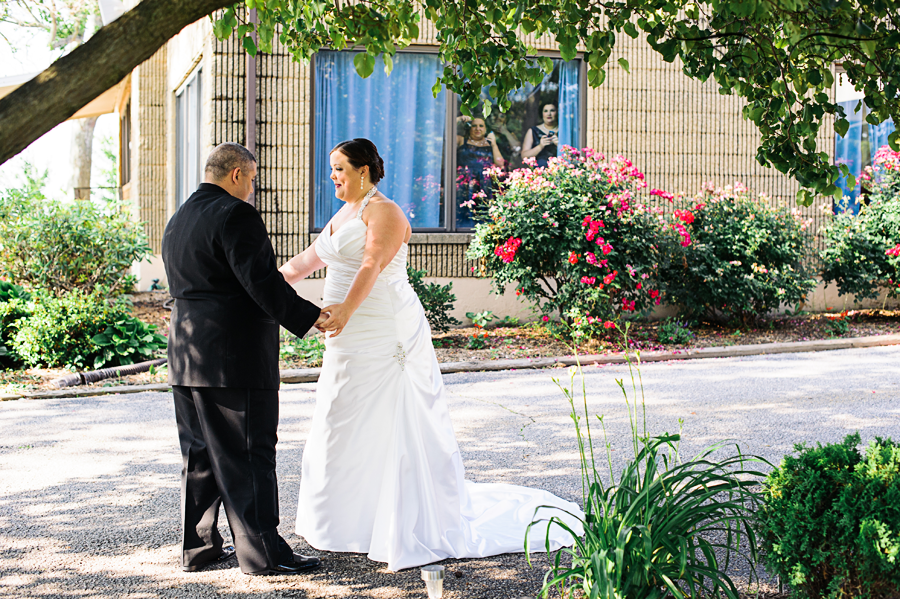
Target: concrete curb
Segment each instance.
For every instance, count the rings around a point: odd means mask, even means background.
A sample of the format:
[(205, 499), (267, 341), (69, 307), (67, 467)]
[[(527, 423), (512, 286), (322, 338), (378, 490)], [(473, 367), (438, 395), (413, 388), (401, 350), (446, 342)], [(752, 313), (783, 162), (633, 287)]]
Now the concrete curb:
[[(823, 351), (842, 349), (900, 345), (900, 333), (865, 337), (764, 344), (740, 345), (667, 351), (653, 351), (639, 352), (642, 362), (749, 356), (758, 355)], [(440, 367), (442, 374), (466, 372), (551, 368), (560, 366), (625, 363), (626, 359), (622, 352), (605, 354), (524, 359), (505, 359), (486, 361), (470, 361), (441, 363)], [(76, 397), (161, 391), (168, 391), (172, 387), (166, 383), (145, 385), (130, 385), (84, 389), (68, 389), (17, 394), (0, 394), (0, 400), (69, 398)], [(284, 370), (280, 371), (282, 384), (317, 382), (321, 368)]]

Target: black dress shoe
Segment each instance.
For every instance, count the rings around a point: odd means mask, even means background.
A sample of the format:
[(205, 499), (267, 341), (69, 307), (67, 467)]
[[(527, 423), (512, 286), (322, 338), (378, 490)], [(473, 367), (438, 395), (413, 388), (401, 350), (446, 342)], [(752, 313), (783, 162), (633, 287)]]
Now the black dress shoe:
[(248, 573), (251, 575), (291, 575), (298, 574), (309, 571), (318, 567), (321, 565), (321, 560), (316, 557), (310, 557), (297, 554), (292, 554), (292, 560), (286, 560), (282, 563), (275, 565), (267, 571)]
[(222, 548), (222, 553), (216, 558), (210, 561), (200, 564), (187, 566), (183, 566), (183, 571), (188, 572), (197, 572), (213, 564), (224, 562), (235, 555), (235, 548), (232, 546), (226, 546)]

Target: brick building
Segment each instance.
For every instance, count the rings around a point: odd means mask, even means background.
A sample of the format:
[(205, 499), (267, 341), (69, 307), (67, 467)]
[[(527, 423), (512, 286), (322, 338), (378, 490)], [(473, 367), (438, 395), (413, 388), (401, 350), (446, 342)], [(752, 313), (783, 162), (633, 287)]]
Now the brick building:
[[(490, 281), (476, 278), (464, 254), (472, 231), (458, 204), (458, 177), (462, 160), (455, 135), (466, 135), (455, 98), (444, 90), (436, 100), (430, 92), (438, 69), (434, 28), (425, 20), (418, 41), (395, 57), (392, 77), (385, 77), (379, 66), (368, 80), (359, 79), (353, 70), (351, 52), (322, 52), (308, 65), (297, 63), (277, 44), (273, 53), (250, 58), (233, 39), (220, 43), (213, 35), (207, 18), (189, 26), (131, 74), (119, 112), (122, 119), (122, 192), (135, 203), (138, 218), (145, 222), (156, 257), (136, 267), (143, 288), (164, 274), (158, 254), (165, 223), (201, 180), (206, 153), (217, 143), (234, 140), (254, 150), (260, 162), (255, 201), (268, 227), (278, 259), (282, 262), (309, 245), (336, 208), (327, 170), (327, 154), (336, 139), (363, 136), (375, 140), (386, 161), (387, 178), (380, 188), (404, 208), (414, 227), (409, 260), (438, 282), (452, 281), (457, 298), (456, 315), (488, 309), (499, 315), (528, 313), (509, 292), (502, 297), (489, 294)], [(539, 87), (522, 90), (504, 124), (493, 114), (486, 124), (501, 141), (505, 160), (513, 167), (520, 163), (525, 132), (539, 121), (541, 107), (548, 102), (557, 105), (560, 143), (590, 146), (609, 155), (623, 154), (644, 172), (651, 187), (694, 193), (708, 180), (724, 186), (738, 180), (753, 190), (767, 193), (773, 202), (793, 205), (798, 183), (772, 169), (762, 168), (754, 158), (760, 136), (752, 122), (743, 119), (741, 98), (720, 95), (714, 82), (700, 83), (683, 75), (677, 63), (665, 63), (644, 42), (621, 36), (603, 86), (590, 89), (580, 59), (564, 64), (552, 42), (533, 40), (536, 49), (555, 59), (555, 70)], [(297, 286), (302, 295), (314, 301), (321, 298), (321, 272)], [(830, 121), (823, 128), (823, 150), (832, 154), (834, 133)], [(814, 221), (813, 232), (826, 215), (818, 208), (802, 209)], [(628, 59), (630, 74), (615, 64), (619, 56)]]

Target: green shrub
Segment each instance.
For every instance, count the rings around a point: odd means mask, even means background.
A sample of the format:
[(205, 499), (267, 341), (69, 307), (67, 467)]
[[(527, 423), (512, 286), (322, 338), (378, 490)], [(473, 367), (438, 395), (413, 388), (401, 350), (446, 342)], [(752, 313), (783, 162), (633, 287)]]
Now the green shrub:
[[(746, 559), (750, 572), (755, 572), (756, 544), (751, 515), (761, 499), (755, 488), (763, 474), (747, 466), (763, 460), (742, 455), (737, 447), (730, 457), (721, 456), (725, 443), (708, 447), (692, 458), (681, 462), (678, 450), (680, 434), (649, 435), (646, 426), (646, 415), (639, 369), (629, 359), (631, 397), (623, 380), (616, 380), (627, 404), (632, 431), (631, 444), (632, 455), (618, 479), (613, 472), (611, 446), (600, 416), (609, 474), (607, 485), (596, 463), (584, 381), (576, 384), (574, 378), (579, 369), (572, 369), (570, 385), (565, 387), (556, 380), (571, 406), (581, 464), (584, 514), (584, 535), (579, 539), (558, 515), (549, 520), (572, 532), (576, 545), (555, 552), (541, 592), (544, 598), (557, 586), (561, 597), (660, 599), (667, 597), (740, 597), (727, 572), (731, 559)], [(542, 531), (547, 525), (546, 519), (530, 523), (526, 538), (535, 524)], [(576, 406), (576, 396), (580, 391), (583, 408)], [(626, 324), (623, 348), (629, 347)], [(740, 549), (746, 541), (747, 553)]]
[(804, 232), (810, 221), (802, 221), (799, 211), (768, 206), (764, 193), (755, 198), (742, 184), (721, 188), (707, 187), (690, 202), (682, 202), (668, 221), (664, 256), (660, 263), (660, 278), (664, 283), (668, 299), (683, 308), (690, 317), (723, 320), (739, 319), (744, 322), (755, 320), (783, 304), (795, 305), (803, 301), (817, 284), (805, 264), (810, 249)]
[(890, 440), (877, 439), (869, 444), (864, 457), (859, 452), (860, 435), (848, 435), (841, 444), (818, 445), (814, 448), (796, 445), (797, 457), (789, 456), (766, 478), (763, 505), (758, 514), (758, 530), (769, 571), (791, 586), (796, 596), (801, 599), (876, 598), (885, 597), (900, 588), (900, 446)]
[(475, 235), (468, 251), (469, 257), (480, 261), (481, 275), (492, 277), (495, 289), (501, 294), (509, 283), (515, 283), (518, 292), (546, 316), (555, 311), (568, 323), (579, 317), (599, 323), (650, 308), (660, 301), (656, 280), (658, 233), (655, 214), (633, 197), (637, 190), (644, 187), (643, 175), (625, 157), (617, 156), (611, 160), (589, 148), (582, 150), (566, 148), (564, 155), (543, 168), (525, 168), (512, 172), (498, 187), (492, 198), (485, 198), (486, 208), (478, 217)]
[(823, 227), (822, 233), (825, 241), (825, 248), (820, 254), (823, 264), (822, 276), (826, 284), (836, 283), (840, 295), (852, 294), (862, 298), (875, 298), (884, 287), (892, 297), (900, 296), (900, 152), (893, 152), (886, 145), (876, 153), (874, 164), (862, 176), (867, 194), (867, 202), (862, 206), (858, 215), (847, 212), (836, 214), (830, 223)]
[(78, 289), (59, 297), (46, 294), (34, 298), (32, 314), (18, 320), (15, 334), (11, 341), (13, 351), (27, 364), (33, 366), (40, 365), (85, 368), (94, 366), (97, 358), (103, 355), (103, 350), (92, 341), (95, 336), (105, 331), (109, 326), (126, 318), (129, 310), (128, 305), (121, 301), (111, 303), (98, 291), (91, 294)]
[(124, 315), (108, 326), (103, 332), (94, 336), (90, 339), (98, 348), (98, 353), (94, 359), (93, 368), (100, 368), (106, 366), (127, 365), (152, 359), (168, 345), (166, 337), (156, 332), (158, 326), (145, 323), (130, 315)]
[(673, 318), (669, 318), (659, 324), (657, 331), (657, 340), (661, 343), (668, 345), (682, 345), (690, 343), (695, 337), (688, 324), (677, 319)]
[(45, 198), (41, 191), (43, 181), (32, 174), (24, 186), (4, 191), (0, 199), (0, 273), (19, 283), (34, 289), (44, 289), (57, 296), (75, 289), (90, 291), (102, 288), (109, 294), (119, 294), (133, 287), (134, 277), (128, 272), (132, 264), (145, 258), (151, 251), (141, 224), (134, 222), (123, 205), (115, 202), (72, 201), (61, 202)]
[(433, 332), (447, 332), (451, 326), (461, 325), (460, 321), (449, 314), (457, 297), (452, 292), (452, 282), (442, 286), (435, 283), (425, 283), (423, 279), (427, 274), (427, 270), (417, 270), (408, 265), (407, 272), (410, 284), (422, 303), (428, 321)]

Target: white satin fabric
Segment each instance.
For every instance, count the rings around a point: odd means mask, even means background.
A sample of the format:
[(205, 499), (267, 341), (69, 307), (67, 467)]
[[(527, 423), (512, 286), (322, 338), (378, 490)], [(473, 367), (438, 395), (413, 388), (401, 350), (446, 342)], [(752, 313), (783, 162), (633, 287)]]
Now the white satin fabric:
[[(464, 468), (449, 415), (447, 401), (424, 310), (407, 279), (406, 266), (408, 248), (405, 242), (339, 336), (327, 339), (311, 432), (304, 449), (296, 531), (314, 548), (329, 551), (367, 553), (370, 559), (386, 563), (393, 572), (449, 558), (469, 558), (524, 551), (525, 531), (539, 506), (554, 506), (582, 517), (580, 508), (545, 491), (504, 484), (477, 484), (464, 480)], [(362, 260), (367, 233), (361, 208), (357, 219), (344, 224), (332, 236), (330, 222), (316, 241), (316, 251), (327, 266), (324, 305), (343, 302)], [(572, 545), (571, 536), (555, 524), (551, 531), (551, 548)], [(537, 525), (529, 536), (530, 550), (543, 550), (546, 525)], [(562, 511), (544, 507), (539, 517), (560, 516), (581, 535), (579, 521)]]

